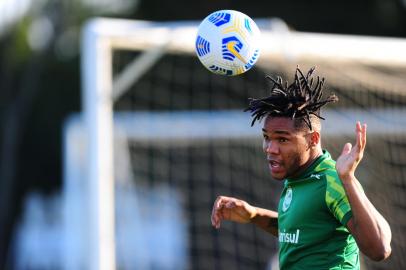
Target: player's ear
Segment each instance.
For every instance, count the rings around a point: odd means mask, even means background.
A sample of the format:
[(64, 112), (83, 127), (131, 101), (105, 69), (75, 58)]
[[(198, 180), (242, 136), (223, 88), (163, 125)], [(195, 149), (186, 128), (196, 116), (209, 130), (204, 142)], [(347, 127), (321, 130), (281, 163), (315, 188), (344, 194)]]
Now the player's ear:
[(310, 143), (312, 147), (317, 146), (319, 144), (320, 140), (320, 132), (318, 131), (312, 131), (312, 133), (310, 135)]

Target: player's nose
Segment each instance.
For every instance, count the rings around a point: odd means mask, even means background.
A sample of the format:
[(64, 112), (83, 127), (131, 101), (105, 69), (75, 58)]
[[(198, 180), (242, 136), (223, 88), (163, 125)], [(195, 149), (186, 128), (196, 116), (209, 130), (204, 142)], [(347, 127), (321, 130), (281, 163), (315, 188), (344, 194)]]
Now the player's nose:
[(265, 143), (265, 149), (264, 149), (267, 154), (278, 154), (279, 152), (279, 148), (277, 144), (276, 143), (272, 141), (269, 141)]

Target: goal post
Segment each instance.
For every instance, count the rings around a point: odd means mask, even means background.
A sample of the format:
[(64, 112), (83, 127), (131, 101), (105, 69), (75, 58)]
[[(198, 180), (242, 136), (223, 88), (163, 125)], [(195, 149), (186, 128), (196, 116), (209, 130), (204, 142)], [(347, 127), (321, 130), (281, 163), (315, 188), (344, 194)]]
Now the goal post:
[[(156, 22), (100, 18), (96, 18), (87, 22), (83, 28), (81, 53), (83, 108), (87, 138), (87, 174), (90, 222), (89, 249), (91, 256), (88, 269), (100, 269), (111, 270), (117, 268), (115, 255), (114, 186), (113, 140), (114, 134), (113, 114), (115, 101), (125, 94), (126, 90), (144, 74), (166, 53), (193, 55), (198, 22)], [(374, 65), (406, 68), (405, 40), (394, 38), (357, 37), (341, 35), (330, 35), (310, 33), (301, 33), (290, 31), (284, 25), (271, 20), (262, 19), (257, 21), (261, 31), (262, 39), (261, 55), (257, 64), (260, 67), (266, 68), (273, 65), (286, 67), (286, 62), (290, 66), (305, 62), (316, 63), (343, 63), (350, 66), (354, 63), (358, 65)], [(133, 63), (128, 64), (120, 75), (113, 77), (113, 53), (116, 49), (141, 52)]]
[(105, 269), (107, 270), (116, 269), (115, 256), (114, 201), (113, 154), (113, 131), (112, 112), (113, 108), (112, 95), (112, 51), (111, 42), (108, 37), (101, 35), (99, 23), (93, 22), (86, 26), (83, 37), (82, 63), (83, 85), (83, 108), (86, 126), (88, 147), (87, 173), (89, 184), (88, 194), (89, 202), (89, 213), (90, 217), (89, 240), (90, 261), (89, 269)]

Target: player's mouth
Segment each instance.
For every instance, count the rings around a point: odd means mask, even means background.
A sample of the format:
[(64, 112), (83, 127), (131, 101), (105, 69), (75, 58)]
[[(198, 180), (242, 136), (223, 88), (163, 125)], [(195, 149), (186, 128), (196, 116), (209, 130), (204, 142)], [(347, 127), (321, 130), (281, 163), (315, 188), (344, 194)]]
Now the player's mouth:
[(277, 174), (282, 172), (283, 171), (283, 167), (281, 163), (281, 162), (278, 161), (274, 159), (269, 159), (268, 157), (269, 169), (270, 169), (272, 174)]

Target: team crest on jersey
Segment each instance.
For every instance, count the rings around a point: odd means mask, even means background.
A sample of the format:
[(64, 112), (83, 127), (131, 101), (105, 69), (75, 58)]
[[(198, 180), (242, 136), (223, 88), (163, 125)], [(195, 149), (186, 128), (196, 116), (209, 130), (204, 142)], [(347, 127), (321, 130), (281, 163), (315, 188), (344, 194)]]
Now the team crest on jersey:
[(293, 197), (293, 193), (291, 188), (289, 187), (286, 192), (282, 206), (283, 213), (284, 212), (286, 212), (289, 208)]

